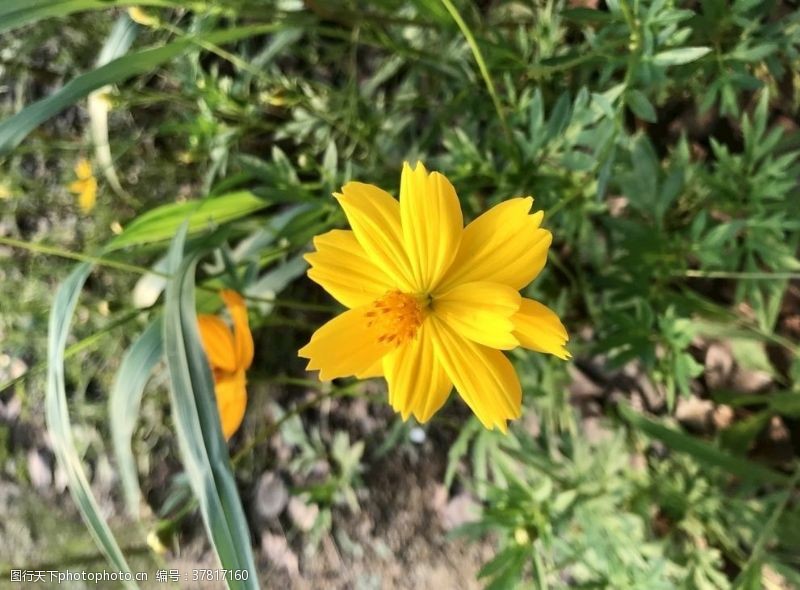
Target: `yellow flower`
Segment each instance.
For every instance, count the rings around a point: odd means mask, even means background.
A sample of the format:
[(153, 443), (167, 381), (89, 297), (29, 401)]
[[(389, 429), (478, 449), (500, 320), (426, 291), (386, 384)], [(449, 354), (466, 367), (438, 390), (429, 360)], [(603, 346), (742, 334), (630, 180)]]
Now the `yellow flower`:
[(81, 158), (77, 163), (74, 169), (77, 179), (71, 183), (68, 188), (70, 192), (77, 195), (80, 208), (85, 213), (91, 212), (95, 204), (97, 192), (97, 181), (93, 174), (91, 164), (87, 159)]
[(406, 163), (402, 170), (399, 202), (386, 192), (372, 185), (350, 182), (336, 195), (353, 231), (334, 230), (313, 239), (316, 251), (308, 254), (309, 276), (349, 309), (318, 329), (298, 355), (309, 359), (308, 370), (319, 370), (323, 380), (353, 375), (360, 378), (384, 376), (388, 383), (388, 403), (406, 419), (413, 414), (418, 421), (425, 422), (444, 404), (453, 386), (485, 427), (507, 431), (506, 421), (521, 416), (521, 386), (511, 363), (502, 352), (519, 346), (568, 359), (566, 330), (555, 313), (539, 302), (521, 297), (518, 291), (530, 283), (543, 269), (552, 235), (540, 227), (544, 212), (530, 214), (533, 198), (514, 198), (497, 205), (465, 227), (459, 202), (452, 184), (439, 172), (428, 173), (421, 162), (413, 169)]
[(252, 335), (250, 331), (245, 302), (239, 294), (231, 290), (223, 290), (220, 295), (227, 307), (233, 326), (233, 332), (219, 316), (203, 314), (197, 316), (202, 343), (214, 376), (217, 405), (223, 433), (227, 441), (236, 432), (241, 424), (245, 411), (247, 398), (245, 373), (252, 363), (254, 351)]

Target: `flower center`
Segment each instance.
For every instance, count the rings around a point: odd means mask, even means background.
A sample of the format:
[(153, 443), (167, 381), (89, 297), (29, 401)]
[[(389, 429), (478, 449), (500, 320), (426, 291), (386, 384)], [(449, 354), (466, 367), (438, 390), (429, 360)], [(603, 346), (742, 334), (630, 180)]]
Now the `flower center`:
[(378, 335), (378, 343), (401, 345), (414, 337), (424, 318), (424, 309), (420, 302), (415, 296), (397, 291), (391, 291), (375, 301), (370, 310), (365, 314), (368, 318), (368, 326), (376, 331)]

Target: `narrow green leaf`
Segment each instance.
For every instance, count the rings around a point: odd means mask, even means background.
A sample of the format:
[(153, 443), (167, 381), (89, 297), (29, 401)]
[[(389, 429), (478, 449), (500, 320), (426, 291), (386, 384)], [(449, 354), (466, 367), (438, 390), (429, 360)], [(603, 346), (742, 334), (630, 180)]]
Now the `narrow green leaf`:
[(302, 253), (290, 259), (266, 273), (255, 283), (246, 289), (246, 295), (262, 298), (267, 298), (274, 297), (281, 291), (291, 282), (306, 271), (308, 264), (305, 260)]
[(546, 130), (546, 137), (551, 140), (560, 136), (567, 127), (569, 123), (571, 115), (570, 100), (569, 93), (565, 92), (560, 95), (555, 104), (549, 117)]
[(133, 220), (122, 233), (109, 243), (108, 252), (130, 246), (161, 241), (173, 237), (180, 226), (188, 219), (188, 232), (193, 233), (242, 217), (265, 207), (270, 204), (247, 191), (243, 191), (198, 201), (167, 204), (151, 210)]
[(775, 530), (793, 495), (800, 476), (800, 470), (797, 470), (789, 482), (781, 500), (764, 526), (755, 544), (745, 565), (735, 580), (733, 586), (734, 590), (756, 589), (761, 587), (763, 563), (766, 557), (766, 546), (775, 535)]
[(653, 57), (653, 64), (660, 66), (669, 66), (680, 65), (692, 62), (708, 54), (712, 50), (708, 47), (684, 47), (682, 48), (672, 49), (660, 52)]
[(648, 122), (655, 123), (657, 120), (657, 115), (655, 109), (649, 100), (641, 91), (633, 89), (628, 91), (626, 94), (626, 102), (635, 115), (641, 119)]
[(472, 470), (476, 496), (482, 500), (486, 499), (489, 487), (489, 469), (488, 465), (489, 445), (489, 437), (493, 435), (489, 430), (481, 429), (475, 438), (472, 449)]
[(128, 511), (131, 516), (138, 518), (139, 513), (140, 493), (136, 465), (131, 446), (131, 441), (137, 419), (139, 415), (142, 396), (146, 385), (154, 368), (163, 356), (162, 335), (162, 323), (160, 318), (151, 323), (148, 327), (128, 349), (122, 360), (109, 396), (109, 411), (110, 431)]
[[(65, 349), (72, 317), (82, 288), (91, 270), (90, 263), (79, 264), (58, 289), (51, 309), (48, 332), (47, 385), (45, 404), (45, 414), (48, 431), (57, 461), (66, 474), (69, 490), (91, 535), (112, 566), (122, 572), (131, 572), (127, 562), (97, 504), (83, 468), (72, 434), (72, 428), (69, 416), (64, 371)], [(125, 582), (125, 588), (139, 588), (134, 582)]]
[[(111, 86), (106, 86), (90, 93), (87, 100), (87, 108), (90, 119), (90, 132), (94, 148), (95, 158), (102, 174), (104, 175), (109, 185), (118, 195), (124, 198), (128, 196), (121, 185), (113, 163), (109, 140), (108, 124), (109, 102), (106, 98), (106, 94), (111, 90)], [(127, 53), (136, 37), (139, 27), (124, 13), (117, 20), (112, 30), (102, 48), (98, 57), (97, 66), (101, 66)]]
[(236, 28), (183, 38), (161, 47), (150, 48), (123, 56), (87, 73), (74, 78), (59, 90), (45, 98), (26, 107), (16, 114), (0, 123), (0, 156), (8, 154), (11, 150), (24, 140), (27, 135), (42, 123), (95, 90), (104, 86), (121, 82), (136, 75), (149, 72), (161, 64), (196, 47), (198, 43), (222, 44), (253, 36), (270, 32), (276, 29), (279, 25), (268, 24)]
[(167, 284), (165, 297), (164, 326), (164, 342), (170, 378), (171, 407), (184, 466), (191, 488), (197, 498), (210, 541), (224, 569), (248, 571), (248, 580), (228, 580), (228, 588), (258, 588), (258, 584), (249, 532), (231, 468), (227, 446), (222, 434), (215, 398), (213, 379), (200, 340), (195, 307), (194, 273), (197, 261), (196, 255), (184, 258), (183, 249), (188, 227), (186, 223), (178, 232), (170, 247), (169, 262), (172, 277)]
[[(75, 12), (93, 10), (105, 10), (109, 8), (134, 4), (131, 0), (5, 0), (0, 6), (0, 33), (47, 18), (66, 16)], [(183, 7), (184, 3), (167, 0), (136, 0), (135, 5), (162, 7)]]
[(466, 39), (494, 105), (496, 111), (502, 127), (507, 138), (511, 139), (511, 132), (506, 120), (500, 100), (482, 53), (478, 44), (470, 29), (451, 0), (440, 0), (453, 19)]
[(749, 450), (753, 442), (767, 424), (771, 417), (770, 412), (762, 411), (736, 421), (727, 428), (720, 432), (720, 444), (729, 451), (739, 454), (744, 454)]
[(800, 392), (788, 392), (784, 393), (779, 393), (768, 395), (769, 404), (773, 411), (784, 416), (800, 417)]
[(480, 569), (477, 575), (479, 579), (481, 578), (494, 576), (506, 570), (520, 569), (521, 562), (526, 559), (528, 550), (524, 547), (512, 546), (500, 552)]
[(614, 15), (610, 12), (583, 7), (577, 7), (564, 10), (561, 14), (564, 19), (581, 24), (590, 23), (604, 23), (612, 21), (615, 19)]
[(444, 480), (445, 487), (449, 489), (453, 482), (461, 459), (467, 454), (470, 441), (480, 428), (480, 424), (476, 418), (472, 418), (461, 430), (456, 440), (450, 448), (448, 452), (448, 458), (446, 472)]
[(674, 450), (690, 454), (698, 461), (726, 471), (744, 480), (759, 483), (765, 483), (786, 484), (788, 480), (786, 476), (755, 463), (729, 454), (709, 444), (675, 429), (670, 428), (638, 413), (626, 404), (620, 404), (618, 408), (621, 416), (630, 424), (649, 436), (659, 440)]

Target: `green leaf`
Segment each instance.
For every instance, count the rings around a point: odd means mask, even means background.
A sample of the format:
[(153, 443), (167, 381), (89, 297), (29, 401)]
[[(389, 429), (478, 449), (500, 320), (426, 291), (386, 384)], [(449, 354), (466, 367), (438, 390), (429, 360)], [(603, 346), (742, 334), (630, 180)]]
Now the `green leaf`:
[(460, 14), (457, 8), (451, 0), (440, 0), (450, 14), (466, 39), (494, 105), (499, 120), (507, 138), (511, 140), (511, 132), (506, 120), (501, 102), (495, 87), (487, 65), (480, 48), (471, 30)]
[(491, 431), (480, 429), (477, 434), (472, 449), (472, 473), (475, 486), (475, 494), (479, 499), (484, 500), (487, 496), (489, 485), (489, 469), (488, 465), (489, 443), (489, 437), (492, 436)]
[(292, 281), (304, 273), (308, 267), (308, 263), (304, 260), (304, 254), (300, 253), (289, 260), (266, 273), (255, 283), (246, 289), (246, 295), (262, 298), (274, 298), (281, 291)]
[[(89, 94), (87, 102), (87, 108), (90, 119), (90, 131), (96, 160), (100, 170), (115, 193), (123, 198), (127, 196), (120, 182), (114, 166), (109, 142), (108, 123), (108, 116), (110, 109), (109, 101), (105, 97), (112, 87), (108, 86), (94, 91)], [(136, 37), (139, 27), (124, 13), (117, 20), (112, 30), (102, 48), (98, 57), (97, 66), (101, 66), (127, 53)]]
[(768, 396), (770, 408), (774, 411), (784, 416), (800, 417), (800, 392), (787, 392), (785, 393), (780, 393), (772, 394)]
[(689, 454), (699, 462), (724, 470), (744, 480), (756, 483), (765, 483), (786, 484), (788, 480), (786, 476), (755, 463), (729, 454), (718, 448), (675, 429), (670, 428), (656, 421), (639, 414), (628, 405), (621, 403), (618, 407), (620, 415), (630, 424), (649, 436), (659, 440), (674, 450)]
[(522, 546), (513, 546), (507, 548), (501, 552), (481, 569), (478, 574), (479, 578), (486, 577), (491, 575), (494, 579), (486, 586), (486, 590), (503, 590), (513, 588), (518, 588), (522, 577), (524, 565), (529, 557), (529, 548)]
[(221, 196), (195, 201), (163, 205), (145, 213), (132, 221), (123, 232), (109, 243), (108, 252), (122, 248), (165, 240), (174, 236), (181, 224), (188, 220), (188, 232), (194, 233), (247, 215), (268, 206), (267, 202), (246, 191), (242, 191)]
[(720, 432), (720, 443), (727, 449), (737, 454), (743, 454), (747, 452), (755, 439), (764, 428), (769, 421), (772, 414), (766, 411), (762, 411), (751, 415), (743, 419), (738, 420), (725, 429)]
[(109, 425), (128, 512), (132, 516), (136, 518), (139, 514), (140, 491), (135, 460), (131, 448), (131, 442), (136, 422), (140, 412), (141, 399), (146, 385), (154, 368), (163, 356), (162, 335), (162, 323), (160, 318), (151, 323), (147, 328), (128, 349), (122, 360), (109, 395)]
[(636, 116), (643, 120), (653, 123), (657, 122), (657, 115), (655, 109), (646, 96), (641, 91), (633, 89), (635, 90), (629, 90), (626, 94), (626, 102)]
[(248, 571), (248, 580), (228, 580), (228, 588), (258, 588), (257, 578), (248, 527), (231, 468), (227, 445), (222, 434), (215, 398), (214, 383), (201, 343), (195, 308), (194, 275), (197, 259), (194, 255), (184, 257), (183, 248), (188, 229), (187, 224), (181, 227), (171, 245), (169, 255), (169, 266), (172, 277), (167, 284), (165, 296), (164, 325), (164, 343), (170, 378), (171, 407), (183, 463), (190, 486), (199, 502), (201, 513), (210, 541), (223, 569)]
[(548, 139), (554, 139), (561, 135), (568, 125), (571, 117), (570, 99), (569, 94), (565, 92), (560, 95), (555, 104), (549, 118), (547, 126), (546, 135)]
[(473, 417), (462, 427), (458, 437), (448, 451), (448, 459), (444, 482), (445, 487), (449, 489), (453, 482), (461, 458), (467, 454), (470, 440), (480, 430), (481, 426), (477, 419)]
[(560, 15), (567, 20), (582, 24), (587, 23), (605, 23), (615, 20), (613, 13), (584, 7), (577, 7), (564, 10)]
[[(91, 264), (83, 263), (77, 266), (56, 292), (49, 319), (47, 369), (47, 385), (45, 401), (45, 415), (48, 431), (57, 461), (66, 474), (69, 490), (91, 535), (112, 566), (120, 571), (127, 572), (131, 571), (108, 525), (100, 511), (83, 468), (72, 434), (72, 427), (69, 416), (64, 371), (65, 349), (72, 317), (82, 288), (91, 270)], [(125, 582), (127, 588), (139, 588), (134, 582)]]
[[(46, 18), (61, 17), (80, 11), (95, 10), (104, 10), (117, 6), (126, 6), (134, 3), (129, 0), (5, 0), (0, 7), (0, 33)], [(135, 4), (143, 6), (170, 7), (181, 7), (183, 3), (166, 0), (137, 0)]]
[(758, 589), (762, 587), (762, 566), (767, 554), (767, 546), (771, 539), (775, 537), (775, 531), (790, 501), (795, 494), (795, 488), (800, 477), (800, 470), (796, 470), (789, 482), (781, 500), (764, 526), (751, 552), (745, 565), (735, 580), (733, 586), (734, 590)]
[(16, 114), (0, 123), (0, 156), (6, 155), (27, 137), (26, 136), (42, 123), (83, 98), (91, 92), (104, 86), (121, 82), (136, 75), (150, 72), (158, 66), (167, 61), (197, 47), (199, 43), (222, 44), (253, 36), (270, 32), (276, 29), (279, 25), (268, 24), (250, 26), (219, 31), (183, 38), (161, 47), (150, 48), (123, 56), (87, 73), (74, 78), (59, 90), (41, 100), (26, 107)]
[(730, 58), (748, 62), (757, 62), (778, 51), (779, 51), (779, 44), (771, 42), (748, 48), (738, 47), (730, 54)]
[(704, 56), (710, 52), (712, 48), (706, 47), (684, 47), (682, 48), (672, 49), (657, 53), (653, 58), (653, 64), (660, 66), (669, 66), (680, 65), (692, 62)]
[(478, 578), (491, 577), (496, 575), (506, 570), (521, 570), (521, 566), (527, 556), (527, 548), (518, 546), (512, 546), (500, 552), (480, 569), (477, 575)]

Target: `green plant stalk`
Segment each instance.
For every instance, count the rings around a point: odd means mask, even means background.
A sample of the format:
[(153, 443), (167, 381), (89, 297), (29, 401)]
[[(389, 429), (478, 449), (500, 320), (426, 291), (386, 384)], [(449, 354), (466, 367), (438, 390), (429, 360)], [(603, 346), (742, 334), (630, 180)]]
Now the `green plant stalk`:
[[(172, 278), (169, 274), (145, 267), (127, 263), (100, 256), (95, 256), (74, 252), (56, 247), (0, 236), (0, 243), (9, 246), (51, 256), (54, 256), (137, 274), (150, 274), (167, 279)], [(306, 303), (278, 298), (261, 297), (242, 293), (242, 297), (250, 301), (270, 304), (275, 306), (301, 310), (330, 312), (337, 308), (330, 305)], [(205, 292), (216, 293), (220, 291), (218, 287), (204, 285), (198, 285), (197, 289)], [(137, 314), (146, 310), (138, 310)], [(91, 336), (83, 340), (91, 340)]]

